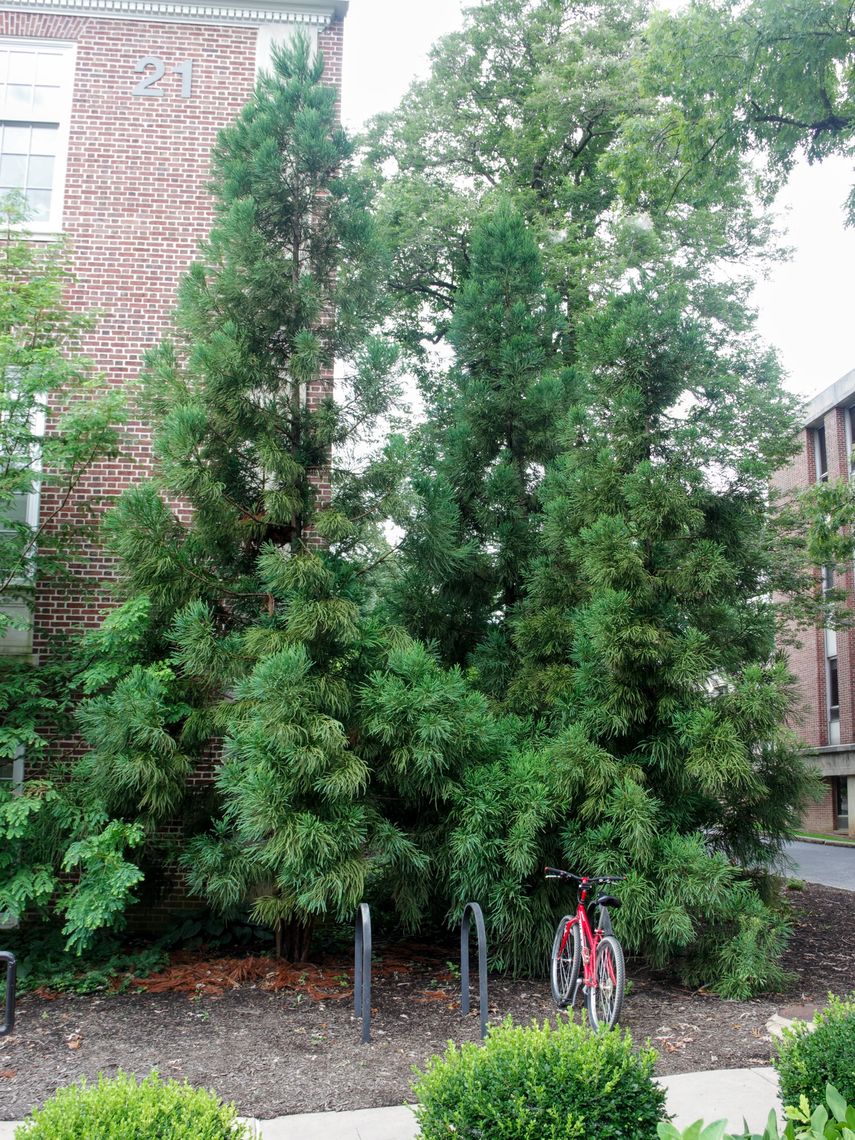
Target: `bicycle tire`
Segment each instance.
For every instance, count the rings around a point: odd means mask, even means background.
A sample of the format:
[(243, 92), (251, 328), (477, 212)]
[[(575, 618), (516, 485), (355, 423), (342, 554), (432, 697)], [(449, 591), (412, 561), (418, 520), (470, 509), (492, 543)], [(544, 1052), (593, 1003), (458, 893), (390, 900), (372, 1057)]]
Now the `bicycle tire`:
[(586, 996), (589, 1021), (593, 1029), (612, 1028), (617, 1022), (622, 1010), (625, 988), (625, 966), (622, 948), (617, 939), (610, 934), (602, 938), (597, 947), (595, 968), (597, 979), (597, 987), (588, 989)]
[(552, 995), (555, 1005), (560, 1009), (566, 1008), (573, 1000), (580, 968), (581, 956), (581, 942), (578, 921), (571, 926), (563, 951), (561, 949), (565, 929), (572, 920), (572, 916), (566, 914), (557, 925), (550, 958), (550, 979)]
[(603, 930), (603, 934), (606, 935), (613, 936), (614, 933), (610, 916), (608, 909), (604, 906), (599, 907), (599, 920), (598, 925)]

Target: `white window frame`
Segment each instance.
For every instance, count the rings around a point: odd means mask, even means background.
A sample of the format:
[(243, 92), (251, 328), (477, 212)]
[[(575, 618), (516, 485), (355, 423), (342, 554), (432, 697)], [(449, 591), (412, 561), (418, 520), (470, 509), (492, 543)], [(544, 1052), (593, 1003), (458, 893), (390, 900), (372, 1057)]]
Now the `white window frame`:
[[(29, 468), (32, 474), (32, 487), (26, 496), (26, 505), (24, 522), (34, 533), (38, 530), (40, 523), (40, 505), (42, 462), (40, 453), (37, 452)], [(40, 394), (37, 398), (31, 421), (32, 425), (32, 436), (40, 441), (45, 436), (47, 412), (46, 407), (46, 396)], [(26, 585), (31, 584), (31, 577), (29, 574), (21, 578), (13, 580), (13, 585)], [(13, 372), (10, 366), (9, 375)], [(14, 386), (14, 376), (11, 384)]]
[[(26, 495), (25, 517), (24, 521), (33, 533), (37, 532), (40, 524), (41, 456), (37, 455), (31, 467), (33, 477), (31, 490)], [(20, 595), (15, 595), (14, 586), (31, 588), (33, 584), (32, 562), (26, 573), (13, 579), (6, 595), (0, 593), (0, 609), (15, 618), (25, 607), (26, 603), (22, 602)], [(33, 614), (30, 610), (28, 624), (18, 644), (7, 643), (6, 632), (0, 634), (0, 657), (26, 657), (32, 654), (32, 638)], [(39, 400), (33, 414), (32, 434), (39, 439), (45, 435), (46, 411), (43, 400)]]
[[(12, 762), (12, 773), (11, 780), (0, 779), (0, 784), (11, 783), (13, 794), (19, 794), (23, 791), (24, 771), (24, 750), (21, 746)], [(0, 930), (16, 929), (18, 922), (12, 917), (8, 911), (0, 911)]]
[(13, 792), (19, 793), (22, 790), (24, 777), (24, 749), (20, 746), (15, 757), (12, 761), (12, 773), (11, 778), (6, 778), (0, 777), (0, 783), (11, 783)]
[[(840, 743), (840, 714), (839, 695), (840, 691), (839, 658), (828, 656), (826, 660), (826, 692), (828, 732), (828, 741), (830, 745), (836, 745)], [(838, 698), (838, 704), (832, 705), (831, 661), (835, 662), (835, 672), (837, 680)]]
[[(65, 191), (67, 175), (69, 141), (77, 48), (76, 42), (16, 37), (0, 37), (0, 49), (34, 51), (49, 49), (61, 53), (63, 60), (64, 73), (61, 85), (60, 107), (57, 142), (49, 219), (39, 220), (27, 220), (19, 228), (36, 239), (47, 240), (62, 233)], [(53, 123), (56, 119), (39, 119), (33, 116), (26, 119), (16, 119), (6, 116), (0, 107), (0, 121), (4, 122), (28, 124)]]

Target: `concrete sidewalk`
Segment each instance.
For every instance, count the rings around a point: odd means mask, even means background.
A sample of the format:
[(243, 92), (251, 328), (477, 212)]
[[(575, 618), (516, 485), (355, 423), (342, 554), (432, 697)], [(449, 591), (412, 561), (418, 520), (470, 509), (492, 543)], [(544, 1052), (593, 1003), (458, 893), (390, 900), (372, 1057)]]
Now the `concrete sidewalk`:
[[(739, 1133), (744, 1117), (753, 1131), (762, 1132), (770, 1110), (779, 1111), (777, 1077), (773, 1068), (762, 1068), (707, 1071), (660, 1078), (660, 1082), (667, 1090), (669, 1112), (678, 1128), (685, 1128), (701, 1117), (708, 1124), (716, 1120), (727, 1119), (732, 1131)], [(261, 1140), (416, 1140), (417, 1126), (411, 1108), (401, 1107), (288, 1116), (266, 1121), (255, 1121)], [(16, 1123), (0, 1123), (0, 1140), (13, 1140)]]

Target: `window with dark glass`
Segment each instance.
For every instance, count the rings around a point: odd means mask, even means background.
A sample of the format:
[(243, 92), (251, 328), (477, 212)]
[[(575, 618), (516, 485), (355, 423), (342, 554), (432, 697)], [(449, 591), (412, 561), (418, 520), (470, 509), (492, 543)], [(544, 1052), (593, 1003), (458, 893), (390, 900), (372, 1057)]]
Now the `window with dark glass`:
[(838, 661), (836, 657), (830, 657), (828, 660), (828, 687), (829, 719), (839, 719), (839, 693), (838, 670)]
[(841, 816), (848, 817), (848, 782), (846, 778), (835, 777), (835, 809), (837, 816)]
[(814, 445), (814, 452), (816, 475), (816, 482), (823, 482), (828, 481), (828, 462), (825, 427), (815, 428), (813, 433)]

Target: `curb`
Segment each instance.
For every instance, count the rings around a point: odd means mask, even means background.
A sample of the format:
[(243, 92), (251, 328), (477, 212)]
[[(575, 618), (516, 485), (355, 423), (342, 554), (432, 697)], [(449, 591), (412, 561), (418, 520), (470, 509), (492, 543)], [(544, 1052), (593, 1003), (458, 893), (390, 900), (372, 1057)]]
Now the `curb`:
[(810, 844), (849, 848), (855, 848), (855, 840), (838, 839), (820, 839), (820, 838), (795, 835), (792, 841)]

